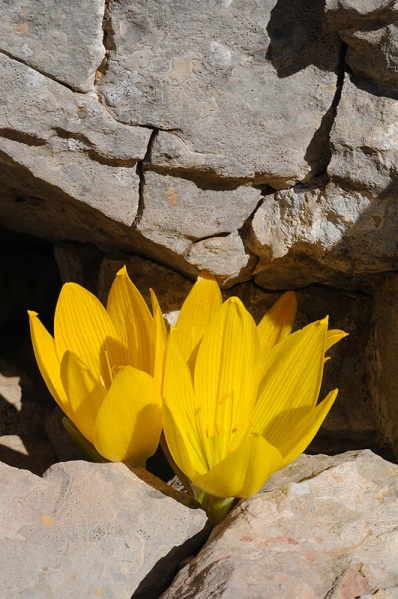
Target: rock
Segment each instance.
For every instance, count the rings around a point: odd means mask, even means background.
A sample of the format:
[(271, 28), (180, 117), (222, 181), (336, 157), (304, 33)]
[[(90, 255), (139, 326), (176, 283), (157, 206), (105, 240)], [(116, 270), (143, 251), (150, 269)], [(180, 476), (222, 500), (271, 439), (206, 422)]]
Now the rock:
[(215, 529), (205, 547), (178, 575), (169, 589), (162, 595), (162, 599), (242, 598), (283, 599), (314, 597), (380, 597), (394, 599), (398, 596), (398, 535), (396, 524), (398, 513), (398, 467), (367, 451), (351, 452), (338, 456), (302, 456), (288, 468), (273, 476), (257, 495), (240, 503), (220, 526)]
[[(169, 584), (177, 569), (179, 562), (197, 548), (206, 536), (204, 512), (182, 504), (145, 483), (122, 464), (91, 464), (84, 462), (70, 462), (56, 465), (47, 471), (42, 479), (24, 470), (19, 471), (2, 464), (0, 466), (1, 522), (0, 551), (2, 566), (0, 573), (1, 593), (5, 596), (39, 598), (92, 597), (101, 596), (120, 599), (130, 599), (133, 593), (138, 597), (156, 597)], [(170, 493), (178, 494), (170, 488)]]
[(41, 475), (51, 466), (55, 463), (56, 457), (54, 452), (48, 442), (35, 436), (34, 431), (29, 435), (17, 434), (3, 435), (0, 436), (0, 462), (4, 463), (19, 469), (25, 469), (37, 475)]
[(63, 283), (70, 282), (74, 282), (79, 284), (94, 293), (96, 292), (99, 267), (103, 257), (103, 253), (93, 246), (89, 245), (73, 243), (73, 242), (58, 243), (54, 247), (54, 254), (59, 270), (61, 278)]
[(190, 245), (185, 254), (187, 261), (195, 266), (200, 270), (205, 270), (210, 272), (216, 276), (220, 284), (223, 288), (227, 288), (241, 281), (247, 280), (251, 277), (251, 273), (254, 266), (255, 262), (245, 248), (241, 237), (237, 230), (225, 236), (215, 237), (198, 241)]
[(395, 332), (398, 325), (398, 275), (394, 273), (389, 273), (382, 279), (374, 290), (374, 304), (372, 328), (372, 335), (367, 350), (368, 366), (370, 374), (370, 393), (374, 407), (374, 411), (377, 424), (379, 443), (392, 451), (396, 459), (398, 459), (398, 433), (397, 429), (398, 415), (398, 407), (396, 399), (398, 392), (398, 377), (395, 360), (397, 353), (396, 343), (397, 339)]
[(260, 192), (252, 187), (242, 187), (230, 190), (217, 189), (213, 190), (200, 188), (193, 182), (186, 179), (162, 175), (152, 172), (146, 172), (143, 200), (143, 212), (136, 227), (144, 237), (179, 254), (183, 253), (187, 249), (191, 242), (232, 232), (241, 227), (255, 209), (261, 198)]
[(387, 91), (389, 89), (398, 92), (398, 45), (397, 38), (398, 30), (397, 26), (398, 10), (396, 2), (387, 3), (381, 0), (326, 0), (325, 9), (326, 15), (330, 23), (338, 32), (340, 37), (347, 45), (346, 62), (354, 74), (371, 82)]
[[(328, 170), (331, 176), (332, 180), (343, 187), (366, 192), (383, 199), (387, 199), (396, 192), (398, 185), (398, 158), (396, 152), (396, 141), (398, 133), (398, 106), (396, 101), (383, 95), (375, 95), (371, 89), (361, 84), (361, 89), (347, 77), (344, 82), (341, 98), (337, 111), (337, 116), (331, 133), (332, 157)], [(355, 122), (355, 126), (350, 125)]]
[[(147, 128), (126, 127), (114, 120), (92, 94), (77, 94), (38, 72), (2, 54), (0, 60), (0, 94), (3, 99), (0, 109), (0, 162), (7, 167), (1, 171), (6, 191), (0, 207), (2, 221), (6, 226), (34, 234), (39, 237), (91, 241), (98, 243), (109, 235), (116, 223), (122, 223), (130, 227), (137, 214), (139, 178), (136, 172), (136, 165), (145, 155), (151, 132)], [(15, 201), (19, 207), (15, 213)]]
[(207, 0), (199, 6), (192, 0), (184, 3), (151, 1), (132, 5), (130, 0), (122, 0), (112, 5), (112, 44), (105, 74), (98, 86), (98, 91), (111, 114), (119, 121), (132, 125), (145, 124), (164, 131), (156, 144), (153, 156), (154, 168), (184, 171), (187, 176), (220, 178), (238, 181), (246, 180), (269, 184), (279, 189), (293, 184), (309, 175), (314, 154), (324, 153), (328, 132), (321, 120), (332, 104), (336, 89), (340, 45), (337, 37), (327, 24), (321, 4), (316, 0), (308, 1), (304, 9), (301, 1), (280, 2), (255, 0), (241, 5), (227, 1), (220, 3)]
[(322, 188), (312, 189), (302, 186), (267, 196), (256, 212), (251, 224), (249, 243), (251, 250), (261, 258), (255, 269), (256, 283), (269, 289), (295, 288), (316, 282), (334, 286), (340, 280), (345, 287), (359, 287), (375, 273), (381, 273), (394, 268), (398, 257), (397, 247), (396, 200), (392, 192), (372, 196), (368, 191), (346, 191), (332, 182)]
[(102, 22), (104, 14), (105, 0), (81, 0), (78, 5), (72, 5), (66, 0), (39, 0), (33, 3), (17, 3), (1, 0), (0, 7), (2, 18), (0, 24), (0, 51), (28, 65), (49, 77), (77, 91), (86, 92), (93, 88), (96, 72), (105, 55), (103, 40)]

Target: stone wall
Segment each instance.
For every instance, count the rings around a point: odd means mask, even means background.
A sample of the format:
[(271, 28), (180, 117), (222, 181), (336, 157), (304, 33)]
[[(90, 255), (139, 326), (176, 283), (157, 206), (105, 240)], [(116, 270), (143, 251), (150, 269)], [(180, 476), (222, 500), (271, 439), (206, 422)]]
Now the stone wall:
[(346, 329), (351, 336), (336, 348), (326, 377), (328, 385), (340, 386), (339, 400), (323, 428), (327, 449), (337, 451), (344, 447), (385, 446), (397, 452), (398, 435), (389, 422), (396, 422), (395, 390), (398, 385), (390, 357), (398, 354), (392, 324), (397, 320), (395, 271), (397, 267), (398, 111), (397, 4), (378, 0), (207, 0), (200, 3), (189, 0), (80, 0), (37, 0), (33, 3), (0, 1), (0, 223), (5, 229), (31, 235), (54, 245), (62, 278), (82, 282), (104, 297), (110, 278), (121, 261), (129, 263), (129, 272), (143, 291), (152, 283), (166, 309), (173, 309), (201, 268), (213, 272), (225, 289), (242, 296), (258, 317), (284, 289), (299, 289), (299, 325), (329, 312), (332, 326)]

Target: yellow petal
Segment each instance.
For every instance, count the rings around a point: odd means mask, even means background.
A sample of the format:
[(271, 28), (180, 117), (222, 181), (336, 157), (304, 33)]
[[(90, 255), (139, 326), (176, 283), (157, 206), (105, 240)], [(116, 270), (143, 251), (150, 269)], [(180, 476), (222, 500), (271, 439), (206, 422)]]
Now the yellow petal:
[(327, 333), (325, 347), (325, 353), (331, 347), (339, 341), (347, 336), (349, 334), (341, 330), (335, 329), (331, 329), (327, 331)]
[(292, 291), (283, 294), (261, 320), (257, 327), (263, 352), (267, 352), (271, 350), (273, 346), (290, 334), (296, 316), (297, 306), (297, 301), (296, 294)]
[(284, 442), (280, 444), (278, 448), (282, 454), (285, 466), (293, 461), (306, 449), (313, 439), (318, 431), (333, 404), (338, 393), (337, 388), (329, 393), (325, 399), (314, 409), (310, 409), (305, 417), (300, 418), (295, 427), (289, 431), (285, 438)]
[(105, 309), (96, 297), (81, 286), (74, 283), (68, 283), (63, 286), (60, 294), (55, 312), (54, 333), (56, 349), (59, 359), (62, 359), (63, 354), (68, 350), (75, 354), (88, 368), (96, 379), (103, 378), (106, 385), (110, 385), (112, 379), (111, 370), (114, 365), (125, 364), (125, 356), (123, 348), (119, 340), (115, 327)]
[(91, 373), (78, 357), (67, 350), (65, 353), (61, 363), (61, 379), (69, 399), (71, 414), (70, 418), (83, 435), (92, 443), (93, 441), (93, 433), (95, 420), (99, 409), (107, 393), (107, 391), (101, 383), (93, 377)]
[(205, 438), (205, 431), (200, 429), (199, 421), (197, 415), (190, 371), (182, 356), (178, 341), (177, 332), (173, 329), (170, 333), (167, 348), (163, 394), (164, 398), (163, 412), (164, 432), (169, 450), (176, 464), (190, 479), (209, 470), (209, 465), (206, 461), (206, 456), (204, 444), (209, 441)]
[(176, 326), (181, 337), (180, 342), (184, 358), (188, 360), (188, 358), (203, 335), (206, 327), (213, 316), (221, 306), (222, 302), (221, 292), (215, 279), (209, 274), (204, 272), (198, 277), (197, 281), (188, 295), (183, 304)]
[(167, 337), (167, 333), (164, 318), (156, 296), (152, 289), (150, 289), (153, 317), (154, 336), (151, 347), (153, 367), (153, 376), (160, 389), (163, 381), (164, 363), (165, 352)]
[(35, 356), (41, 374), (50, 392), (64, 413), (70, 417), (70, 412), (68, 399), (61, 381), (60, 372), (60, 361), (56, 352), (54, 339), (48, 332), (39, 320), (36, 312), (28, 311), (32, 343)]
[(290, 335), (275, 346), (268, 356), (266, 373), (260, 384), (258, 400), (255, 407), (253, 417), (256, 422), (256, 430), (262, 434), (274, 444), (278, 446), (281, 438), (283, 439), (290, 422), (292, 410), (299, 408), (315, 407), (319, 394), (323, 371), (324, 351), (327, 328), (327, 318), (321, 321), (317, 321)]
[(252, 412), (256, 397), (259, 379), (261, 353), (256, 326), (251, 316), (238, 298), (232, 297), (225, 302), (212, 319), (205, 332), (198, 353), (195, 366), (194, 387), (201, 431), (207, 431), (206, 456), (210, 468), (225, 458), (228, 452), (227, 447), (236, 448), (242, 440), (242, 433), (245, 429), (245, 425), (252, 416)]
[(119, 363), (133, 366), (138, 369), (146, 372), (152, 375), (151, 347), (151, 343), (153, 324), (153, 320), (149, 310), (142, 296), (130, 279), (125, 265), (117, 274), (110, 290), (107, 303), (107, 311), (110, 316), (117, 331), (122, 344), (127, 348), (127, 357), (125, 361)]
[(144, 466), (146, 459), (155, 453), (158, 445), (162, 427), (160, 394), (151, 376), (130, 366), (125, 366), (117, 373), (111, 386), (98, 412), (94, 430), (94, 445), (99, 453), (111, 461), (123, 461), (133, 464)]
[(213, 496), (222, 498), (229, 497), (248, 497), (257, 492), (273, 473), (283, 467), (283, 460), (279, 451), (260, 436), (254, 436), (247, 440), (237, 449), (207, 473), (197, 478), (192, 481), (193, 486)]

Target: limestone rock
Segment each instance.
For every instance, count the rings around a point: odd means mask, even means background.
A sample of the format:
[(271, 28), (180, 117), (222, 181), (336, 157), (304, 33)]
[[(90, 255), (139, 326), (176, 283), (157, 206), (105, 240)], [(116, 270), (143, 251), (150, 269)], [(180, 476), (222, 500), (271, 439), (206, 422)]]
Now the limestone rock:
[(10, 2), (6, 0), (0, 0), (0, 12), (2, 16), (0, 23), (0, 51), (28, 65), (42, 73), (80, 92), (86, 92), (94, 87), (95, 74), (105, 55), (103, 40), (102, 22), (104, 14), (105, 0), (80, 0), (78, 5), (72, 4), (67, 0), (37, 0), (33, 3)]
[(323, 456), (302, 456), (286, 470), (276, 474), (256, 496), (241, 502), (224, 522), (215, 529), (204, 549), (178, 575), (169, 589), (162, 595), (162, 599), (193, 599), (238, 597), (242, 599), (290, 599), (294, 597), (383, 597), (393, 599), (398, 596), (398, 535), (396, 524), (398, 513), (398, 467), (367, 451), (331, 457)]
[(23, 468), (38, 475), (42, 475), (56, 460), (56, 455), (47, 441), (39, 438), (32, 433), (29, 435), (17, 434), (0, 435), (0, 461), (14, 467), (19, 469)]
[(141, 597), (157, 596), (165, 588), (176, 571), (178, 563), (197, 547), (203, 537), (206, 518), (203, 511), (187, 507), (148, 485), (121, 464), (91, 464), (84, 462), (69, 462), (56, 465), (46, 472), (42, 479), (24, 470), (16, 470), (0, 463), (1, 524), (0, 551), (2, 567), (0, 573), (0, 585), (2, 596), (63, 599), (67, 597), (92, 597), (101, 596), (120, 599), (130, 599), (134, 591)]
[(390, 273), (381, 279), (374, 292), (374, 305), (372, 329), (372, 336), (368, 348), (367, 354), (370, 376), (370, 390), (375, 409), (375, 414), (380, 443), (392, 450), (395, 458), (398, 458), (398, 432), (397, 428), (398, 416), (398, 407), (396, 399), (398, 392), (398, 375), (396, 366), (397, 344), (396, 328), (398, 324), (398, 274)]
[(328, 169), (333, 180), (343, 186), (372, 193), (383, 199), (396, 191), (398, 184), (398, 159), (396, 151), (396, 142), (398, 134), (398, 103), (389, 97), (375, 95), (372, 90), (357, 86), (347, 77), (344, 84), (335, 122), (331, 133), (332, 155), (331, 162)]
[[(279, 189), (306, 177), (323, 152), (328, 133), (322, 119), (329, 109), (335, 96), (340, 45), (336, 35), (329, 29), (319, 0), (309, 0), (304, 7), (301, 1), (293, 0), (288, 4), (254, 0), (243, 5), (228, 1), (218, 2), (207, 0), (199, 5), (192, 0), (183, 3), (151, 0), (132, 4), (129, 0), (122, 0), (112, 5), (112, 44), (106, 71), (98, 87), (99, 94), (115, 118), (130, 125), (145, 124), (166, 131), (159, 140), (153, 158), (155, 167), (175, 169), (231, 179), (265, 182)], [(172, 148), (170, 153), (166, 148), (167, 143)], [(175, 135), (167, 139), (168, 132)]]
[(327, 17), (332, 26), (338, 31), (340, 37), (347, 45), (346, 61), (352, 71), (361, 78), (365, 79), (386, 90), (398, 90), (398, 29), (397, 25), (398, 9), (396, 2), (385, 2), (381, 0), (326, 0), (325, 8)]
[(186, 251), (185, 256), (188, 262), (194, 265), (200, 270), (207, 270), (216, 276), (219, 282), (225, 289), (237, 283), (237, 282), (246, 280), (250, 278), (252, 269), (254, 262), (244, 246), (242, 239), (237, 230), (225, 236), (215, 237), (198, 241), (192, 244)]
[[(96, 96), (77, 94), (38, 72), (4, 55), (0, 55), (0, 162), (3, 166), (2, 177), (5, 188), (0, 208), (1, 221), (7, 226), (47, 238), (74, 239), (95, 240), (104, 235), (103, 231), (90, 230), (88, 215), (93, 213), (92, 208), (108, 218), (108, 238), (112, 220), (131, 226), (138, 210), (138, 194), (139, 178), (136, 172), (136, 164), (145, 155), (151, 132), (145, 128), (126, 127), (116, 122), (98, 102)], [(18, 215), (15, 214), (15, 201), (19, 206)]]
[(267, 196), (255, 214), (251, 225), (250, 248), (260, 259), (255, 271), (257, 283), (269, 289), (294, 288), (315, 282), (333, 285), (339, 278), (348, 286), (356, 286), (373, 273), (380, 273), (394, 268), (398, 257), (396, 242), (398, 229), (396, 218), (396, 199), (393, 193), (372, 196), (368, 192), (345, 190), (333, 183), (314, 190), (302, 186)]
[(165, 246), (178, 254), (182, 254), (187, 249), (191, 242), (203, 238), (214, 237), (220, 234), (230, 233), (241, 227), (254, 210), (261, 198), (259, 191), (251, 187), (241, 187), (232, 190), (214, 189), (201, 189), (193, 182), (186, 179), (146, 172), (144, 189), (143, 210), (137, 226), (142, 235), (160, 245)]

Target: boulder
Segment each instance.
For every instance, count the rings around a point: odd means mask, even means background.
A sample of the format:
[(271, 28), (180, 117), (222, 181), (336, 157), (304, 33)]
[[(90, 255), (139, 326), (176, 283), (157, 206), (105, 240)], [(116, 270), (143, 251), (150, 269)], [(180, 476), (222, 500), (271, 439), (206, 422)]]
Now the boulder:
[(178, 575), (167, 591), (162, 595), (162, 599), (226, 599), (232, 597), (243, 599), (282, 599), (320, 597), (378, 597), (385, 599), (395, 599), (398, 595), (398, 534), (396, 524), (398, 513), (398, 467), (367, 451), (336, 456), (302, 456), (288, 468), (274, 475), (257, 495), (241, 502), (213, 532), (205, 547)]
[[(18, 470), (0, 463), (1, 524), (0, 553), (2, 567), (0, 571), (0, 585), (2, 596), (63, 599), (67, 597), (104, 597), (129, 599), (134, 592), (136, 597), (156, 597), (167, 587), (175, 573), (179, 563), (200, 545), (206, 537), (206, 515), (177, 491), (167, 487), (168, 495), (150, 486), (122, 464), (92, 464), (77, 461), (55, 464), (40, 478), (24, 470)], [(138, 473), (153, 484), (163, 489), (165, 485), (139, 468)], [(178, 501), (170, 495), (183, 497), (185, 504)]]

